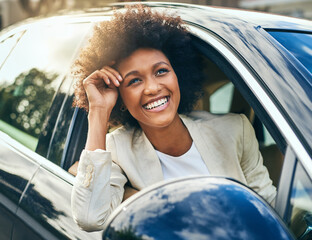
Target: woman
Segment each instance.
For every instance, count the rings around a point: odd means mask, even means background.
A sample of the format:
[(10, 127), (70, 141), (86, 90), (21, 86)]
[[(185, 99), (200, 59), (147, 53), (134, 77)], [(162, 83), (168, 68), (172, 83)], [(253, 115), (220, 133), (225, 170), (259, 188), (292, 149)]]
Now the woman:
[[(74, 104), (87, 110), (89, 127), (86, 145), (79, 162), (78, 171), (72, 194), (72, 209), (75, 220), (81, 228), (87, 231), (100, 230), (111, 211), (121, 203), (126, 189), (126, 185), (138, 190), (165, 179), (201, 174), (230, 177), (248, 185), (271, 203), (275, 197), (275, 189), (262, 162), (254, 132), (246, 117), (232, 114), (217, 116), (204, 112), (190, 113), (194, 105), (201, 95), (201, 82), (202, 78), (199, 60), (192, 48), (190, 36), (179, 17), (172, 17), (152, 11), (148, 8), (140, 6), (129, 7), (125, 13), (115, 13), (113, 19), (97, 26), (88, 46), (82, 53), (75, 66), (78, 80), (76, 86)], [(116, 123), (124, 125), (106, 136), (110, 123)]]

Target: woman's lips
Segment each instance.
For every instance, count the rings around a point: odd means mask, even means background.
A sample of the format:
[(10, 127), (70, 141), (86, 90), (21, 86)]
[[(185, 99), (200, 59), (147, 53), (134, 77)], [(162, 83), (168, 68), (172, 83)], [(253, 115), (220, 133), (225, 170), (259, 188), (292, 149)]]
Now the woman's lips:
[(168, 106), (169, 98), (168, 96), (161, 98), (154, 101), (146, 104), (142, 106), (144, 107), (143, 108), (150, 111), (153, 110), (160, 110), (164, 109), (164, 108), (167, 104)]

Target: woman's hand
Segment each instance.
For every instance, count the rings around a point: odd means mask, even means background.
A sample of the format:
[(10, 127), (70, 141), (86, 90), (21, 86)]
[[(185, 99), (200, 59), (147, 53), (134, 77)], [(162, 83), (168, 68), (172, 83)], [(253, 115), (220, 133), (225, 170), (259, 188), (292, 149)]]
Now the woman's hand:
[(110, 113), (116, 103), (118, 96), (118, 92), (116, 87), (119, 87), (122, 80), (121, 76), (116, 70), (109, 66), (104, 66), (101, 70), (97, 70), (91, 74), (83, 81), (83, 85), (87, 95), (89, 103), (89, 110), (96, 109), (105, 109)]
[(100, 70), (98, 70), (89, 75), (83, 82), (83, 85), (87, 95), (89, 103), (88, 124), (88, 134), (85, 149), (92, 151), (98, 149), (102, 149), (106, 150), (106, 135), (108, 127), (108, 123), (111, 112), (116, 103), (118, 97), (118, 93), (117, 89), (120, 85), (120, 81), (122, 81), (122, 77), (116, 70), (109, 66), (105, 66)]

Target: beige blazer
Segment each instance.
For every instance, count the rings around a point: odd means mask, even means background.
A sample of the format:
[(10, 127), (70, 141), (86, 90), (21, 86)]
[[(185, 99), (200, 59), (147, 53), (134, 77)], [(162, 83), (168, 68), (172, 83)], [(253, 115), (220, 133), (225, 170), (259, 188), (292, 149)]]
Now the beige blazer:
[[(72, 193), (72, 211), (75, 220), (80, 227), (87, 231), (100, 230), (110, 214), (122, 201), (124, 190), (124, 185), (128, 182), (135, 188), (139, 190), (163, 180), (162, 168), (156, 152), (142, 130), (138, 129), (128, 129), (122, 127), (107, 135), (107, 150), (83, 151), (80, 160), (77, 174)], [(188, 116), (180, 115), (181, 119), (189, 131), (195, 145), (212, 176), (221, 176), (233, 178), (249, 186), (270, 203), (274, 201), (276, 190), (271, 181), (267, 170), (263, 165), (263, 161), (253, 129), (247, 118), (243, 115), (230, 114), (224, 115), (215, 115), (205, 112), (194, 112)]]

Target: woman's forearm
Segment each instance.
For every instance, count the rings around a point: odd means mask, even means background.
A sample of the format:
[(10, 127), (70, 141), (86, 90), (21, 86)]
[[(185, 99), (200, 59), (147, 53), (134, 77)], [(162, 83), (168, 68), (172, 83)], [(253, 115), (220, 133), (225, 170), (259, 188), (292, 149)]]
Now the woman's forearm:
[(108, 128), (108, 124), (110, 113), (111, 112), (105, 109), (90, 109), (88, 116), (88, 132), (86, 144), (85, 149), (88, 150), (93, 151), (97, 149), (101, 149), (106, 150), (106, 135)]

